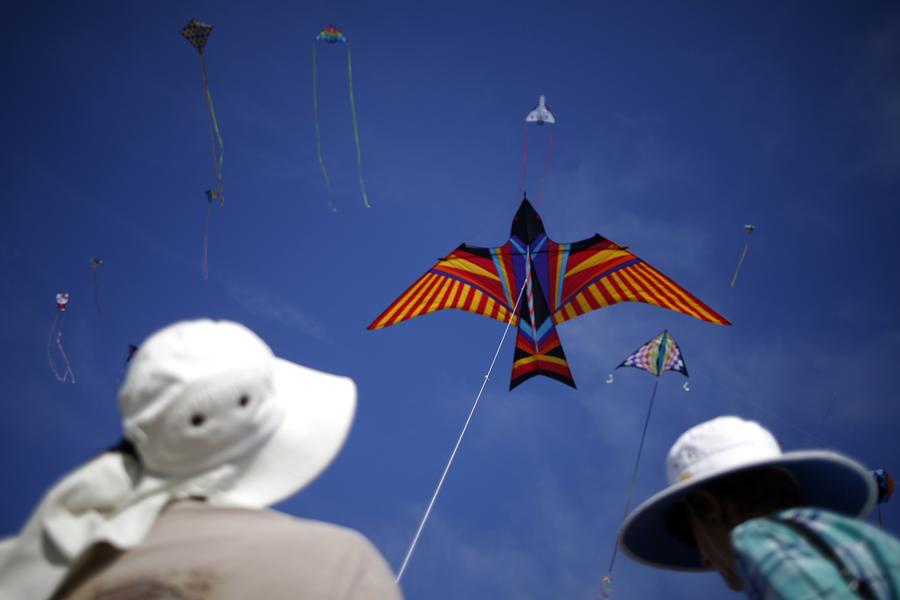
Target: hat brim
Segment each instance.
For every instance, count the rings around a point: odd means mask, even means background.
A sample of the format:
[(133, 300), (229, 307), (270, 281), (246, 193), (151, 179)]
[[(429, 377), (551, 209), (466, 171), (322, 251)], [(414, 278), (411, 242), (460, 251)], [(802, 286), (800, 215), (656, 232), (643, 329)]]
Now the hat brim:
[(269, 506), (289, 497), (306, 486), (327, 468), (340, 451), (349, 433), (356, 411), (356, 387), (352, 379), (317, 371), (276, 357), (273, 366), (273, 380), (274, 392), (285, 405), (285, 416), (279, 427), (262, 448), (238, 464), (239, 474), (220, 499), (223, 503), (256, 508)]
[(685, 499), (692, 491), (719, 478), (750, 469), (767, 466), (784, 468), (796, 477), (806, 505), (860, 517), (866, 517), (873, 509), (877, 496), (877, 488), (872, 475), (857, 462), (839, 454), (827, 451), (798, 451), (783, 454), (776, 458), (745, 464), (737, 469), (733, 468), (711, 473), (673, 485), (646, 500), (628, 516), (621, 526), (618, 541), (625, 554), (641, 563), (674, 570), (691, 571), (709, 570), (703, 564), (697, 547), (683, 543), (667, 530), (666, 513)]

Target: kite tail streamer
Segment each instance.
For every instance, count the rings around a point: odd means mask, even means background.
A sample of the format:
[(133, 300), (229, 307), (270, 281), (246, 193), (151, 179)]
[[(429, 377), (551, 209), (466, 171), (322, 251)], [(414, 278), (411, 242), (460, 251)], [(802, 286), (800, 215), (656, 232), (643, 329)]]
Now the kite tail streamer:
[(364, 183), (362, 163), (360, 138), (359, 134), (352, 77), (352, 65), (351, 50), (349, 44), (347, 46), (347, 54), (349, 94), (356, 150), (359, 182), (363, 201), (366, 208), (370, 208)]
[(520, 194), (523, 198), (525, 195), (525, 179), (527, 167), (527, 158), (528, 136), (528, 125), (526, 121), (523, 125), (523, 152), (521, 169), (520, 174)]
[(536, 203), (536, 207), (539, 207), (543, 197), (544, 183), (548, 173), (550, 161), (554, 140), (554, 128), (551, 126), (547, 149), (545, 157), (543, 172), (540, 181), (538, 194)]
[[(630, 508), (637, 477), (642, 452), (658, 386), (659, 380), (658, 377), (654, 384), (640, 442), (631, 480), (629, 487), (623, 517), (623, 521), (627, 516)], [(616, 540), (606, 575), (604, 576), (603, 581), (605, 591), (603, 597), (608, 597), (607, 589), (611, 591), (612, 573), (617, 555), (618, 545), (618, 540)]]
[(413, 553), (417, 543), (427, 521), (454, 459), (484, 390), (490, 378), (491, 374), (512, 322), (515, 317), (519, 303), (525, 290), (525, 284), (523, 284), (508, 322), (484, 379), (463, 427), (441, 476), (424, 515), (396, 576), (395, 583), (399, 584)]
[(216, 118), (215, 111), (209, 87), (204, 57), (201, 53), (200, 59), (204, 90), (204, 94), (209, 110), (211, 122), (211, 130), (210, 134), (212, 154), (217, 184), (217, 194), (221, 205), (224, 206), (224, 198), (223, 179), (222, 175), (224, 152), (222, 136)]
[[(61, 317), (59, 312), (57, 312), (51, 325), (47, 347), (47, 353), (48, 363), (58, 382), (66, 383), (71, 375), (71, 383), (75, 384), (75, 378), (68, 359), (61, 342), (62, 334), (62, 328), (64, 320), (64, 315)], [(61, 375), (52, 355), (52, 344), (55, 338), (57, 348), (65, 364), (65, 371)]]
[(203, 253), (203, 276), (204, 280), (208, 279), (208, 238), (209, 224), (211, 219), (212, 205), (212, 200), (213, 196), (208, 191), (208, 204), (207, 206), (204, 224)]
[(313, 102), (317, 157), (325, 181), (329, 208), (334, 212), (338, 212), (336, 208), (333, 204), (331, 198), (331, 182), (325, 164), (322, 152), (319, 119), (317, 88), (317, 51), (316, 42), (312, 42), (312, 78)]
[(739, 272), (746, 256), (748, 252), (749, 245), (749, 241), (746, 242), (738, 263), (736, 270), (731, 281), (731, 287), (734, 288), (738, 277)]

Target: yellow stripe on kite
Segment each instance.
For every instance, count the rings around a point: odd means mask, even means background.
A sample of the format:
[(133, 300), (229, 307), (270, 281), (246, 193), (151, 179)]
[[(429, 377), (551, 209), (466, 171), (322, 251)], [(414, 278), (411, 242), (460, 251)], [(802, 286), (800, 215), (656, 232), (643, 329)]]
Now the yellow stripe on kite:
[(566, 366), (566, 360), (557, 357), (546, 355), (531, 355), (515, 361), (514, 367), (523, 365), (527, 365), (537, 361), (553, 363), (562, 366)]
[(631, 253), (620, 249), (610, 249), (597, 252), (574, 267), (568, 270), (566, 274), (567, 277), (585, 270), (596, 267), (608, 261), (625, 256), (631, 256)]
[(480, 277), (486, 277), (495, 281), (499, 282), (500, 278), (496, 273), (487, 270), (479, 266), (470, 260), (462, 258), (452, 258), (441, 261), (436, 268), (443, 269), (451, 269), (458, 271), (468, 272)]

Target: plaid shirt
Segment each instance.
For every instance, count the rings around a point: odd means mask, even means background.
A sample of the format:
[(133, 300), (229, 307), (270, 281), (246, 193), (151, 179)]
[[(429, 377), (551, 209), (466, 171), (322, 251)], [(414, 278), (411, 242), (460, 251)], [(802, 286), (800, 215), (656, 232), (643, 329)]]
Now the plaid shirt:
[(755, 600), (788, 599), (792, 600), (841, 599), (900, 600), (900, 542), (882, 531), (860, 520), (813, 508), (799, 508), (782, 511), (767, 517), (750, 520), (735, 528), (731, 534), (737, 565), (749, 597)]

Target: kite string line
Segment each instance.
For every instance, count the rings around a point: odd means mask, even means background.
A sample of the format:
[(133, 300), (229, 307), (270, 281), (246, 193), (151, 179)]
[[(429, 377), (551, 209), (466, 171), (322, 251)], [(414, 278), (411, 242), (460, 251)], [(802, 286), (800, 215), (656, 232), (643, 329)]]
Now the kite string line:
[(520, 175), (520, 196), (525, 197), (525, 179), (527, 167), (527, 157), (528, 135), (528, 122), (523, 122), (523, 154)]
[(48, 337), (47, 352), (48, 363), (57, 380), (61, 381), (58, 369), (54, 360), (53, 361), (51, 346), (56, 328), (59, 320), (59, 312), (57, 311), (52, 322)]
[(449, 470), (455, 457), (484, 390), (490, 378), (491, 374), (512, 322), (516, 315), (527, 282), (527, 278), (521, 289), (496, 351), (481, 386), (462, 429), (425, 512), (395, 579), (395, 584), (399, 584), (414, 551), (420, 536), (429, 517)]
[(58, 349), (64, 361), (66, 368), (62, 382), (65, 383), (69, 375), (71, 375), (71, 381), (74, 385), (75, 381), (74, 371), (73, 373), (70, 363), (61, 343), (63, 322), (65, 317), (63, 314), (57, 333), (56, 344)]
[(312, 86), (313, 98), (314, 118), (316, 141), (316, 149), (318, 160), (326, 185), (328, 204), (333, 213), (338, 211), (333, 204), (331, 198), (331, 182), (325, 164), (322, 152), (319, 119), (317, 84), (317, 46), (316, 41), (312, 41)]
[(734, 288), (738, 277), (739, 272), (746, 256), (748, 251), (749, 245), (749, 239), (745, 244), (744, 248), (741, 255), (735, 272), (732, 279), (731, 283), (731, 287)]
[(550, 133), (547, 150), (545, 155), (544, 168), (539, 184), (539, 189), (536, 203), (536, 207), (539, 207), (543, 198), (544, 182), (547, 176), (549, 170), (549, 166), (554, 140), (554, 133), (555, 129), (551, 125), (550, 129)]
[(354, 96), (352, 76), (352, 68), (351, 49), (348, 42), (347, 47), (348, 83), (349, 95), (356, 150), (359, 183), (363, 201), (366, 208), (370, 208), (364, 182), (361, 154), (361, 147)]
[[(642, 452), (658, 386), (659, 378), (657, 377), (653, 388), (649, 405), (644, 425), (637, 455), (624, 509), (623, 520), (627, 517), (630, 507), (639, 467)], [(618, 546), (618, 539), (616, 539), (608, 569), (607, 574), (611, 576), (617, 554)]]
[(97, 311), (98, 317), (102, 317), (102, 313), (100, 303), (99, 284), (97, 274), (97, 269), (92, 267), (92, 277), (94, 292), (94, 298), (95, 304)]
[[(222, 172), (224, 153), (222, 137), (218, 126), (214, 108), (209, 87), (204, 57), (201, 52), (200, 56), (201, 68), (204, 90), (204, 94), (209, 110), (212, 127), (210, 133), (211, 147), (215, 173), (218, 186), (218, 192), (220, 204), (224, 205), (224, 194)], [(217, 152), (216, 140), (218, 140), (218, 150)]]

